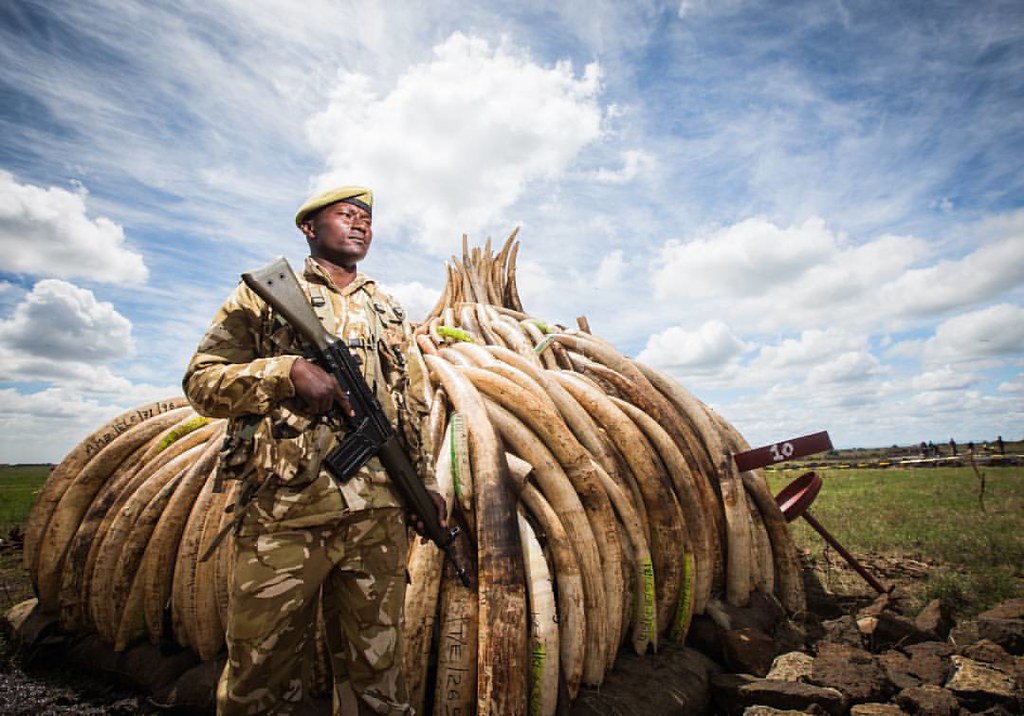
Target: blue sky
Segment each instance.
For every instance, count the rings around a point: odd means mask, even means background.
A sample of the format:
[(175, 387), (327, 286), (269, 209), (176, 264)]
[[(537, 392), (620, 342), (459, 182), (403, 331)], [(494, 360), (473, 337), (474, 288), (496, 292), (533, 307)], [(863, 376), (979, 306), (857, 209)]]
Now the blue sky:
[(479, 245), (521, 226), (520, 283), (525, 307), (536, 316), (571, 326), (579, 314), (623, 351), (670, 372), (758, 444), (826, 428), (840, 447), (1024, 437), (1024, 6), (1019, 2), (891, 2), (699, 0), (668, 2), (306, 2), (267, 0), (161, 3), (10, 0), (0, 13), (0, 461), (54, 461), (95, 427), (124, 408), (178, 392), (181, 372), (215, 309), (244, 271), (282, 254), (300, 262), (306, 246), (290, 219), (307, 194), (333, 183), (365, 183), (376, 190), (374, 251), (363, 266), (403, 301), (415, 319), (434, 303), (443, 282), (443, 260), (460, 249), (463, 232)]

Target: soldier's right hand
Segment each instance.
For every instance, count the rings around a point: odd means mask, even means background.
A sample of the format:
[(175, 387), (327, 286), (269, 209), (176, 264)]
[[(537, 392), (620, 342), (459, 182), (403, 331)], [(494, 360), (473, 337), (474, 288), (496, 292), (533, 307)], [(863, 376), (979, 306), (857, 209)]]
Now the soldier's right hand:
[(326, 414), (337, 404), (343, 415), (354, 417), (355, 413), (350, 403), (348, 394), (331, 375), (318, 366), (300, 357), (294, 362), (290, 371), (290, 378), (294, 386), (295, 394), (303, 403), (308, 411), (314, 415)]

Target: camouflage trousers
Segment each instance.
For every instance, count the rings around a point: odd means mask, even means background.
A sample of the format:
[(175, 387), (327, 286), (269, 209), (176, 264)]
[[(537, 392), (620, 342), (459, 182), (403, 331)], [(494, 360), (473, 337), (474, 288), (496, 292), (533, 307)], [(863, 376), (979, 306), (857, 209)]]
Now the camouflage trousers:
[(311, 709), (307, 698), (313, 681), (318, 611), (322, 608), (323, 626), (333, 674), (333, 714), (411, 714), (402, 673), (401, 619), (406, 583), (407, 536), (401, 508), (384, 508), (353, 513), (335, 525), (237, 538), (237, 553), (226, 628), (229, 657), (217, 688), (217, 715), (300, 714)]

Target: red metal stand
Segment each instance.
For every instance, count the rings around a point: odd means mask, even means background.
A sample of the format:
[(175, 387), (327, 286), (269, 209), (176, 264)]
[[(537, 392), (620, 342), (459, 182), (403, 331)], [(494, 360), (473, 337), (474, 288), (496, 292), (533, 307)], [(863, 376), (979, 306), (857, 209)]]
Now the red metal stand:
[(822, 486), (822, 478), (814, 471), (805, 474), (790, 483), (777, 494), (776, 501), (788, 523), (799, 517), (803, 517), (813, 529), (821, 535), (865, 580), (873, 588), (881, 595), (890, 591), (885, 587), (858, 562), (809, 512), (809, 507), (816, 497)]

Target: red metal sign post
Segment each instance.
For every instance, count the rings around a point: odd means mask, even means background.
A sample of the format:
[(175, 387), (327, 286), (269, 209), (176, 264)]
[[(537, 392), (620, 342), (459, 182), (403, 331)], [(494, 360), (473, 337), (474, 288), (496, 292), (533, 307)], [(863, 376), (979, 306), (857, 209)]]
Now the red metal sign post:
[(827, 430), (752, 449), (734, 456), (738, 469), (742, 472), (833, 449)]
[[(881, 594), (890, 591), (872, 575), (810, 513), (809, 508), (822, 486), (822, 479), (814, 472), (809, 472), (789, 483), (775, 498), (787, 522), (802, 517), (844, 558), (871, 587)], [(823, 431), (746, 451), (733, 456), (740, 471), (746, 471), (833, 449), (832, 444), (827, 432)]]

